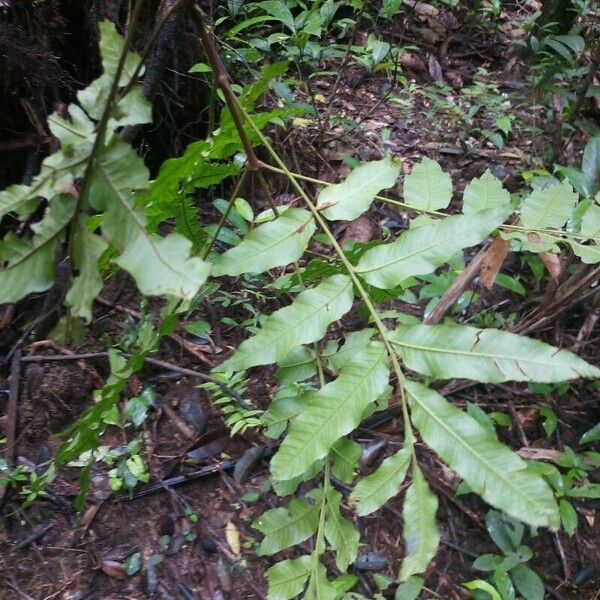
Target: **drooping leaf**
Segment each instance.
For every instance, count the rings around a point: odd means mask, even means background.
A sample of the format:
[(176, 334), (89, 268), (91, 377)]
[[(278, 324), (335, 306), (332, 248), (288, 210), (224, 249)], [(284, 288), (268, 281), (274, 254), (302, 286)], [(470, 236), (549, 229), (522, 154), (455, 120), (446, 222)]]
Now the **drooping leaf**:
[(600, 370), (568, 351), (561, 350), (537, 340), (504, 331), (452, 325), (419, 325), (398, 326), (390, 335), (390, 340), (408, 367), (422, 374), (440, 379), (465, 378), (487, 383), (497, 383), (506, 381), (558, 382), (581, 377), (600, 378)]
[(534, 190), (531, 195), (524, 199), (521, 208), (521, 221), (526, 228), (539, 229), (552, 227), (559, 228), (565, 224), (572, 212), (578, 197), (570, 184), (565, 181), (559, 185), (554, 185), (541, 189)]
[(513, 517), (533, 526), (544, 526), (556, 530), (560, 525), (560, 517), (553, 493), (542, 477), (529, 471), (525, 462), (515, 453), (499, 442), (495, 436), (471, 417), (455, 407), (439, 394), (419, 383), (407, 382), (406, 389), (411, 412), (411, 419), (426, 443), (453, 469), (461, 476), (472, 490), (480, 495), (485, 501)]
[(326, 498), (326, 518), (324, 531), (326, 539), (331, 547), (336, 553), (336, 566), (341, 572), (345, 572), (349, 565), (353, 563), (357, 556), (360, 536), (358, 531), (353, 523), (343, 517), (340, 513), (340, 509), (342, 494), (336, 490), (330, 489)]
[(375, 196), (382, 190), (393, 186), (399, 174), (400, 168), (400, 161), (389, 156), (381, 160), (364, 163), (356, 167), (343, 182), (326, 187), (320, 192), (317, 199), (318, 207), (322, 209), (322, 213), (328, 220), (353, 220), (357, 218), (369, 208)]
[(590, 139), (586, 145), (583, 156), (582, 163), (582, 167), (581, 171), (583, 176), (582, 181), (585, 195), (590, 198), (594, 196), (600, 189), (600, 136), (595, 136)]
[(508, 191), (504, 189), (500, 180), (493, 175), (488, 168), (481, 177), (473, 180), (466, 186), (463, 195), (463, 214), (469, 214), (500, 205), (506, 205), (510, 203), (510, 195)]
[(414, 166), (411, 173), (406, 176), (404, 183), (404, 202), (422, 209), (431, 210), (436, 210), (447, 207), (452, 197), (452, 182), (450, 176), (442, 170), (438, 162), (425, 157), (422, 161)]
[(421, 471), (417, 466), (413, 466), (412, 482), (407, 491), (402, 511), (403, 519), (403, 535), (405, 542), (405, 555), (400, 569), (399, 580), (403, 583), (413, 575), (423, 573), (438, 550), (440, 536), (436, 523), (436, 513), (438, 505), (437, 497), (431, 491)]
[(356, 505), (355, 509), (358, 515), (362, 516), (372, 513), (378, 509), (399, 492), (400, 487), (406, 476), (412, 454), (411, 446), (404, 448), (387, 458), (383, 462), (375, 472), (359, 481), (350, 495), (350, 501)]
[(587, 239), (591, 239), (600, 240), (600, 206), (595, 203), (589, 206), (583, 215), (581, 221), (581, 229), (580, 233)]
[(315, 533), (317, 529), (319, 516), (319, 507), (318, 503), (313, 504), (303, 499), (293, 498), (286, 509), (282, 507), (269, 510), (263, 514), (251, 525), (265, 535), (261, 543), (259, 551), (260, 556), (273, 554), (287, 548), (303, 542)]
[(218, 371), (236, 371), (246, 369), (254, 366), (276, 362), (287, 356), (294, 347), (316, 341), (323, 337), (328, 326), (333, 322), (339, 319), (351, 308), (353, 296), (352, 282), (348, 276), (336, 275), (325, 280), (315, 288), (307, 290), (299, 294), (292, 304), (271, 314), (257, 334), (242, 343), (232, 357), (218, 367)]
[(385, 347), (379, 342), (372, 342), (365, 350), (358, 353), (341, 368), (338, 378), (307, 397), (307, 408), (292, 422), (289, 432), (271, 462), (271, 471), (274, 477), (281, 480), (289, 479), (304, 472), (314, 461), (326, 456), (334, 442), (357, 427), (360, 422), (364, 410), (383, 393), (388, 382), (389, 372)]
[(106, 213), (101, 225), (103, 232), (122, 254), (115, 262), (133, 276), (140, 290), (147, 295), (170, 295), (185, 299), (192, 299), (208, 276), (210, 265), (199, 258), (190, 256), (192, 242), (179, 234), (175, 233), (163, 238), (147, 232), (145, 211), (135, 207), (133, 191), (147, 186), (147, 169), (132, 148), (115, 137), (100, 154), (92, 171), (88, 199), (95, 208)]
[(293, 15), (287, 5), (277, 0), (266, 0), (259, 3), (258, 4), (263, 10), (286, 26), (286, 27), (290, 32), (295, 33), (296, 29)]
[(515, 586), (524, 600), (543, 600), (545, 596), (544, 584), (540, 578), (534, 571), (524, 564), (517, 564), (510, 572), (511, 579), (512, 579)]
[(65, 229), (74, 215), (76, 204), (75, 198), (66, 194), (56, 196), (50, 204), (42, 220), (31, 227), (35, 233), (32, 239), (19, 238), (10, 232), (0, 244), (0, 261), (7, 261), (4, 267), (0, 269), (0, 304), (5, 303), (15, 302), (33, 292), (40, 292), (49, 289), (54, 282), (57, 244), (60, 239), (64, 237)]
[(85, 223), (80, 221), (73, 242), (73, 256), (74, 266), (78, 273), (75, 277), (65, 299), (66, 304), (71, 307), (72, 316), (80, 317), (89, 323), (92, 317), (92, 306), (95, 299), (102, 289), (103, 283), (99, 268), (99, 259), (109, 245), (99, 236), (94, 234), (88, 230)]
[(218, 257), (214, 263), (212, 272), (214, 276), (228, 275), (235, 276), (244, 273), (261, 273), (277, 266), (283, 266), (298, 260), (306, 249), (311, 238), (315, 231), (314, 219), (308, 211), (298, 208), (292, 208), (287, 210), (276, 219), (261, 225), (249, 232), (239, 244)]
[(370, 284), (383, 289), (392, 288), (412, 276), (429, 274), (462, 249), (479, 243), (485, 239), (487, 235), (501, 224), (508, 214), (509, 209), (505, 205), (472, 214), (452, 216), (423, 225), (402, 234), (396, 241), (367, 250), (358, 263), (356, 271)]
[(268, 596), (269, 600), (290, 600), (300, 594), (304, 587), (309, 577), (311, 569), (311, 557), (307, 555), (295, 559), (285, 560), (277, 563), (267, 570), (266, 573), (269, 585)]

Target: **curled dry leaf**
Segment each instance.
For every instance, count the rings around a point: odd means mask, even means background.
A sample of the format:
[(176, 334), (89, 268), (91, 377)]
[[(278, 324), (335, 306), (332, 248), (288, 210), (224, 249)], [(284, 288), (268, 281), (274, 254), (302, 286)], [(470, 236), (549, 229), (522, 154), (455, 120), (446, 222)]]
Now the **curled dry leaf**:
[(539, 255), (548, 272), (554, 281), (558, 282), (560, 276), (562, 271), (562, 264), (560, 258), (557, 254), (546, 252), (540, 252)]
[(236, 526), (233, 521), (229, 521), (226, 526), (225, 533), (226, 540), (230, 548), (234, 554), (239, 555), (241, 549), (239, 532)]
[(509, 251), (510, 242), (498, 237), (493, 240), (483, 261), (480, 272), (480, 279), (481, 283), (485, 288), (490, 289), (494, 284), (495, 279)]

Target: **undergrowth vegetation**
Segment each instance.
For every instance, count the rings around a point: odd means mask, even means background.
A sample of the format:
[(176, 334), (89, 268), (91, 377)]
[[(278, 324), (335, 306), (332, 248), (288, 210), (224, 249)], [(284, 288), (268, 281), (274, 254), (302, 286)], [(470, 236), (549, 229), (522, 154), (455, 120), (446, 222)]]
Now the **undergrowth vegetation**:
[[(192, 69), (219, 81), (222, 110), (207, 138), (190, 144), (182, 156), (164, 161), (154, 181), (136, 150), (119, 136), (123, 128), (153, 121), (138, 80), (143, 74), (142, 62), (108, 20), (99, 24), (103, 74), (77, 94), (77, 101), (47, 120), (61, 148), (47, 157), (30, 185), (14, 185), (0, 192), (0, 216), (10, 214), (30, 236), (7, 233), (0, 243), (0, 303), (13, 303), (56, 286), (64, 261), (68, 272), (60, 299), (68, 309), (57, 329), (70, 335), (91, 320), (93, 304), (109, 271), (126, 270), (143, 297), (165, 297), (160, 312), (143, 321), (125, 348), (108, 348), (111, 376), (79, 420), (67, 429), (51, 468), (25, 481), (24, 496), (31, 503), (63, 463), (82, 464), (78, 507), (83, 507), (92, 463), (101, 459), (109, 465), (112, 489), (131, 489), (149, 477), (135, 440), (121, 456), (97, 454), (106, 428), (141, 424), (154, 399), (147, 392), (129, 399), (122, 412), (118, 407), (127, 383), (159, 345), (207, 297), (227, 305), (238, 300), (225, 292), (234, 277), (246, 294), (250, 317), (241, 326), (250, 334), (202, 385), (224, 411), (232, 435), (262, 426), (276, 449), (270, 462), (273, 489), (282, 500), (252, 523), (261, 536), (258, 554), (270, 557), (295, 546), (297, 556), (276, 561), (267, 572), (270, 600), (360, 598), (352, 589), (358, 578), (346, 572), (357, 559), (361, 541), (355, 518), (372, 514), (403, 489), (402, 530), (406, 553), (399, 569), (397, 598), (415, 598), (425, 582), (422, 577), (439, 549), (438, 500), (419, 463), (431, 450), (459, 476), (462, 493), (475, 493), (491, 507), (487, 524), (501, 553), (478, 557), (474, 568), (491, 573), (490, 580), (475, 579), (466, 586), (495, 599), (515, 598), (515, 591), (528, 600), (544, 597), (543, 583), (526, 564), (532, 552), (523, 542), (525, 527), (575, 532), (578, 520), (569, 498), (600, 496), (598, 486), (585, 480), (590, 464), (574, 453), (557, 465), (525, 460), (499, 440), (496, 427), (504, 421), (473, 407), (463, 410), (441, 395), (439, 381), (468, 380), (479, 383), (559, 384), (581, 378), (600, 381), (600, 370), (568, 351), (505, 329), (501, 315), (467, 324), (451, 315), (441, 324), (382, 308), (382, 304), (397, 297), (416, 298), (425, 282), (432, 294), (426, 317), (457, 277), (441, 281), (471, 248), (493, 244), (525, 260), (573, 255), (571, 266), (600, 264), (600, 136), (589, 139), (580, 168), (560, 167), (553, 173), (538, 171), (520, 191), (511, 194), (489, 169), (466, 184), (458, 210), (448, 208), (456, 195), (451, 178), (434, 159), (422, 158), (403, 179), (401, 200), (384, 194), (398, 183), (403, 163), (392, 155), (357, 163), (345, 180), (333, 184), (290, 171), (266, 133), (304, 116), (315, 118), (313, 91), (307, 78), (308, 104), (286, 95), (289, 64), (320, 69), (319, 62), (348, 55), (366, 70), (394, 69), (400, 50), (373, 38), (358, 52), (354, 45), (320, 45), (324, 35), (341, 36), (367, 15), (360, 3), (320, 2), (227, 2), (229, 14), (214, 22), (218, 28), (227, 22), (229, 40), (244, 40), (245, 47), (234, 50), (238, 60), (255, 62), (272, 52), (282, 61), (263, 65), (253, 83), (230, 87), (211, 41), (203, 40), (208, 61)], [(398, 409), (402, 425), (401, 446), (369, 476), (356, 477), (361, 448), (352, 437), (366, 418), (391, 407)], [(375, 203), (386, 203), (414, 215), (405, 231), (342, 247), (332, 223), (355, 221)], [(270, 174), (285, 178), (298, 199), (259, 211), (239, 195), (244, 182)], [(280, 387), (264, 412), (246, 400), (248, 370), (272, 364)], [(197, 190), (213, 190), (229, 177), (236, 180), (230, 199), (213, 202), (220, 219), (203, 223), (192, 199)], [(570, 66), (584, 39), (572, 34), (528, 41), (536, 54), (555, 52)], [(512, 125), (500, 103), (484, 103), (494, 122), (483, 134), (500, 148)], [(265, 289), (280, 309), (252, 310), (253, 299)], [(497, 90), (482, 83), (466, 91), (472, 104)], [(269, 110), (256, 108), (270, 89), (279, 94), (279, 105)], [(249, 37), (254, 28), (277, 24), (277, 31), (266, 37)], [(386, 1), (378, 18), (391, 18), (401, 4)], [(197, 324), (187, 330), (207, 338), (210, 328)], [(523, 285), (505, 274), (504, 286), (519, 291)], [(338, 577), (324, 566), (327, 553), (333, 555)], [(8, 474), (13, 485), (23, 484), (23, 471)], [(260, 146), (263, 160), (253, 164), (253, 148)], [(467, 124), (472, 116), (457, 107)], [(309, 196), (306, 180), (318, 191)], [(556, 72), (544, 71), (556, 84)], [(335, 17), (342, 8), (351, 16)]]

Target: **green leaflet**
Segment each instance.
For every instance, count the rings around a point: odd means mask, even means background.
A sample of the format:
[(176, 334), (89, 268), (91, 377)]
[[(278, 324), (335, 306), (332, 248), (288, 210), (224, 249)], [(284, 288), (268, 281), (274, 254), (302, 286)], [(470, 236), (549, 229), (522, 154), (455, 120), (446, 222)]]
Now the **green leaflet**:
[(78, 272), (65, 298), (66, 304), (70, 306), (72, 315), (83, 319), (89, 323), (92, 317), (92, 306), (95, 298), (101, 291), (103, 284), (98, 267), (100, 258), (108, 246), (107, 242), (87, 229), (85, 223), (80, 218), (73, 242), (73, 257), (74, 265)]
[(521, 221), (526, 228), (539, 229), (552, 227), (559, 228), (563, 226), (570, 217), (578, 197), (569, 183), (565, 181), (561, 184), (534, 190), (531, 195), (523, 200), (521, 208)]
[(502, 224), (510, 209), (504, 205), (472, 214), (452, 216), (423, 225), (415, 229), (411, 229), (403, 234), (395, 242), (378, 246), (367, 251), (361, 258), (355, 270), (370, 284), (383, 289), (392, 288), (412, 276), (429, 274), (462, 249), (479, 243), (485, 239), (489, 233)]
[(306, 540), (316, 532), (319, 518), (319, 503), (312, 504), (299, 498), (293, 498), (287, 508), (275, 508), (264, 513), (251, 525), (265, 535), (258, 552), (261, 556), (274, 554), (282, 550), (300, 543)]
[(496, 437), (473, 418), (455, 407), (439, 394), (418, 382), (406, 382), (407, 399), (411, 408), (411, 419), (425, 442), (453, 469), (465, 480), (469, 487), (491, 505), (532, 526), (545, 526), (557, 531), (560, 525), (560, 518), (554, 495), (542, 477), (527, 470), (527, 465), (520, 457), (498, 441)]
[(42, 220), (31, 227), (35, 233), (31, 240), (17, 237), (10, 232), (0, 244), (0, 261), (7, 260), (6, 266), (0, 270), (0, 304), (5, 303), (16, 302), (30, 293), (44, 291), (50, 288), (54, 281), (57, 243), (63, 236), (66, 227), (74, 215), (76, 204), (76, 200), (71, 196), (65, 195), (56, 196), (50, 204)]
[(600, 246), (597, 244), (590, 244), (584, 245), (570, 240), (569, 243), (575, 255), (581, 259), (583, 263), (588, 264), (595, 264), (600, 262)]
[(311, 570), (311, 557), (307, 555), (296, 559), (286, 560), (277, 563), (267, 570), (266, 574), (269, 585), (268, 596), (269, 600), (290, 600), (300, 594), (304, 587), (309, 577)]
[(307, 590), (303, 600), (337, 600), (338, 596), (338, 593), (335, 587), (328, 581), (326, 567), (318, 561), (315, 570), (314, 565), (311, 572), (311, 576)]
[(215, 276), (227, 275), (234, 276), (244, 273), (261, 273), (278, 266), (283, 266), (298, 260), (306, 249), (310, 240), (316, 229), (313, 217), (306, 209), (292, 208), (287, 210), (276, 219), (261, 225), (249, 232), (239, 244), (218, 257), (214, 263), (212, 273)]
[(508, 191), (504, 189), (502, 183), (487, 169), (481, 177), (473, 180), (466, 186), (463, 195), (463, 214), (470, 214), (499, 205), (506, 205), (510, 203), (510, 195)]
[(441, 169), (440, 165), (435, 161), (424, 157), (422, 161), (414, 166), (410, 174), (407, 175), (404, 182), (404, 202), (422, 209), (431, 210), (436, 210), (447, 207), (452, 197), (452, 182), (450, 176)]
[(411, 370), (438, 379), (465, 378), (487, 383), (496, 383), (506, 381), (558, 382), (581, 377), (600, 378), (600, 370), (568, 351), (561, 350), (537, 340), (507, 332), (493, 329), (479, 329), (467, 326), (443, 325), (404, 325), (391, 332), (389, 338), (405, 363)]
[(210, 265), (199, 258), (190, 256), (192, 242), (179, 234), (172, 234), (164, 238), (148, 233), (146, 229), (146, 217), (142, 210), (135, 208), (133, 191), (147, 186), (147, 169), (132, 148), (115, 137), (100, 154), (93, 169), (90, 185), (89, 200), (97, 210), (107, 211), (101, 225), (103, 233), (123, 252), (115, 262), (132, 275), (141, 292), (147, 295), (170, 295), (184, 299), (192, 299), (209, 276)]
[(47, 120), (50, 131), (61, 142), (61, 150), (68, 153), (72, 148), (89, 140), (94, 132), (95, 128), (93, 123), (82, 109), (75, 104), (70, 104), (67, 109), (71, 120), (64, 119), (57, 113), (52, 113)]
[[(598, 239), (600, 235), (600, 207), (598, 204), (594, 203), (587, 208), (581, 219), (581, 229), (580, 233), (587, 239)], [(600, 200), (600, 197), (597, 197), (597, 201)]]
[(389, 156), (381, 160), (363, 163), (355, 168), (343, 182), (325, 187), (319, 194), (317, 200), (317, 207), (322, 209), (322, 213), (328, 220), (353, 220), (357, 218), (369, 208), (377, 194), (382, 190), (393, 186), (399, 174), (401, 165), (400, 161)]
[[(35, 195), (34, 186), (30, 186), (18, 184), (13, 184), (0, 192), (0, 218), (10, 212), (16, 212), (19, 217), (23, 217), (30, 213), (35, 208)], [(37, 185), (41, 185), (38, 181)]]
[(344, 483), (351, 483), (354, 477), (354, 472), (362, 454), (362, 447), (356, 442), (347, 438), (341, 438), (334, 443), (331, 449), (331, 454), (334, 461), (332, 469), (333, 475)]
[(385, 459), (375, 472), (359, 481), (350, 495), (350, 502), (354, 504), (356, 513), (360, 516), (368, 515), (383, 506), (387, 501), (398, 493), (400, 487), (406, 476), (412, 454), (412, 443)]
[(292, 304), (271, 314), (257, 334), (242, 343), (232, 357), (218, 367), (217, 371), (237, 371), (264, 364), (274, 363), (286, 357), (294, 347), (316, 341), (323, 337), (329, 325), (343, 316), (352, 307), (353, 291), (351, 279), (344, 275), (336, 275), (326, 279), (316, 287), (300, 293)]
[(355, 561), (358, 551), (360, 535), (353, 523), (343, 517), (340, 513), (340, 508), (342, 496), (340, 492), (330, 489), (326, 497), (326, 519), (324, 531), (327, 541), (336, 553), (336, 566), (341, 572), (345, 572), (350, 564)]
[(338, 378), (307, 397), (307, 408), (292, 422), (289, 432), (271, 462), (271, 471), (275, 479), (286, 480), (302, 473), (316, 460), (326, 456), (334, 442), (357, 427), (361, 420), (364, 410), (384, 392), (389, 378), (386, 349), (381, 342), (371, 342), (367, 348), (358, 352), (342, 366)]
[(438, 505), (437, 497), (431, 491), (420, 469), (414, 463), (412, 477), (412, 482), (407, 491), (402, 511), (403, 519), (403, 535), (405, 542), (405, 557), (402, 563), (398, 579), (403, 582), (409, 579), (412, 575), (424, 572), (437, 551), (440, 537), (436, 522), (436, 513)]

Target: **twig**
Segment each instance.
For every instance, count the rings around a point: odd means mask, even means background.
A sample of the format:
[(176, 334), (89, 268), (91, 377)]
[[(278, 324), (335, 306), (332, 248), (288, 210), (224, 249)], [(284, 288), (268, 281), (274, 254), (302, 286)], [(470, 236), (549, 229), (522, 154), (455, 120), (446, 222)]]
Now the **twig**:
[(57, 524), (55, 523), (50, 523), (43, 526), (12, 547), (12, 552), (17, 551), (29, 545), (34, 543), (41, 538), (51, 529)]
[(168, 418), (179, 431), (183, 436), (190, 440), (194, 440), (197, 436), (195, 433), (187, 424), (174, 410), (171, 406), (165, 403), (161, 407), (163, 411)]
[(449, 288), (445, 292), (438, 303), (428, 316), (422, 322), (430, 325), (439, 323), (456, 302), (461, 295), (469, 286), (471, 282), (476, 276), (480, 269), (489, 247), (489, 244), (485, 244), (473, 258), (469, 264)]
[[(18, 402), (20, 385), (22, 348), (18, 348), (15, 352), (12, 359), (10, 373), (10, 385), (7, 409), (5, 460), (8, 466), (12, 468), (15, 462), (15, 442)], [(0, 490), (1, 495), (6, 488), (2, 487)]]

